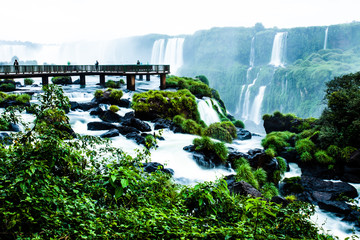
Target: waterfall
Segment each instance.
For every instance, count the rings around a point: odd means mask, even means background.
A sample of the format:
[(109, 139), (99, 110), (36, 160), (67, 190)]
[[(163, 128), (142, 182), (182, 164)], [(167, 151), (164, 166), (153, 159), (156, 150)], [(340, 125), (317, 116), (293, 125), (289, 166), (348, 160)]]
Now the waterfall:
[(159, 39), (155, 41), (153, 45), (151, 59), (151, 64), (162, 64), (164, 61), (164, 55), (165, 39)]
[(154, 42), (152, 50), (151, 63), (152, 64), (169, 64), (172, 74), (176, 74), (178, 70), (183, 64), (183, 44), (185, 39), (183, 38), (169, 38), (171, 39), (167, 39), (166, 48), (165, 45), (165, 39), (159, 39)]
[(252, 86), (254, 86), (259, 75), (260, 71), (259, 71), (256, 77), (251, 84), (248, 85), (245, 94), (244, 99), (242, 112), (242, 116), (243, 120), (245, 120), (249, 119), (250, 111), (250, 94), (251, 94), (250, 90)]
[(327, 45), (328, 35), (328, 31), (329, 27), (327, 27), (325, 31), (324, 47), (323, 49), (327, 49)]
[(285, 63), (286, 49), (287, 41), (287, 37), (288, 33), (286, 32), (280, 32), (276, 34), (274, 38), (272, 51), (271, 60), (269, 64), (274, 66), (277, 67), (283, 67)]
[(204, 99), (199, 99), (197, 102), (198, 106), (198, 110), (200, 114), (200, 118), (209, 126), (211, 124), (216, 122), (220, 122), (220, 119), (217, 112), (214, 110), (212, 100), (209, 98), (205, 98), (204, 96)]
[(250, 116), (250, 120), (252, 120), (255, 124), (259, 125), (261, 121), (261, 112), (260, 114), (263, 99), (266, 87), (267, 86), (261, 86), (259, 89), (258, 95), (255, 98), (253, 102), (252, 108)]
[(250, 57), (249, 64), (251, 69), (254, 65), (255, 59), (255, 52), (254, 43), (255, 37), (253, 37), (251, 42)]
[(243, 93), (245, 88), (245, 84), (243, 85), (242, 86), (239, 99), (236, 107), (236, 111), (235, 114), (239, 114), (241, 110), (242, 100)]

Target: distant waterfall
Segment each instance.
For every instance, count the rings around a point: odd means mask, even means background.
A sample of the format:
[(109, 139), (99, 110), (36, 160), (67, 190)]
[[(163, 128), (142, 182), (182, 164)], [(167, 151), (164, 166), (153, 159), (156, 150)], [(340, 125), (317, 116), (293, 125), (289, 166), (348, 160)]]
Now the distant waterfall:
[(204, 96), (204, 99), (199, 99), (197, 103), (198, 105), (198, 110), (200, 114), (200, 118), (205, 122), (205, 124), (209, 126), (211, 124), (216, 122), (220, 122), (220, 118), (219, 118), (218, 114), (213, 108), (212, 100), (209, 98), (205, 98)]
[(288, 32), (280, 32), (276, 34), (274, 38), (272, 51), (271, 60), (269, 64), (274, 66), (277, 67), (283, 67), (285, 63), (287, 39)]
[(261, 121), (261, 112), (260, 114), (263, 98), (264, 98), (264, 94), (265, 92), (266, 86), (261, 86), (259, 89), (258, 95), (255, 98), (253, 102), (253, 103), (250, 116), (250, 120), (252, 120), (255, 124), (259, 125)]
[(242, 102), (242, 98), (244, 90), (246, 85), (244, 85), (246, 84), (242, 85), (240, 94), (238, 102), (236, 108), (235, 114), (239, 114), (241, 110)]
[(176, 74), (178, 70), (183, 64), (183, 44), (185, 39), (183, 38), (169, 38), (171, 39), (167, 39), (166, 48), (165, 45), (165, 39), (160, 39), (155, 41), (152, 49), (151, 64), (169, 64), (172, 74)]
[(162, 64), (164, 61), (165, 42), (165, 39), (159, 39), (155, 41), (153, 45), (151, 59), (151, 64)]
[(255, 37), (253, 37), (251, 42), (250, 57), (249, 64), (251, 69), (254, 65), (255, 59), (255, 50), (254, 43)]
[(325, 31), (325, 34), (324, 45), (323, 49), (327, 49), (328, 34), (328, 31), (329, 27), (327, 27)]
[(255, 84), (258, 77), (259, 73), (258, 73), (256, 78), (254, 79), (252, 83), (248, 85), (246, 90), (243, 104), (242, 113), (242, 119), (245, 120), (249, 119), (250, 113), (250, 104), (251, 106), (250, 98), (250, 94), (251, 94), (250, 90)]

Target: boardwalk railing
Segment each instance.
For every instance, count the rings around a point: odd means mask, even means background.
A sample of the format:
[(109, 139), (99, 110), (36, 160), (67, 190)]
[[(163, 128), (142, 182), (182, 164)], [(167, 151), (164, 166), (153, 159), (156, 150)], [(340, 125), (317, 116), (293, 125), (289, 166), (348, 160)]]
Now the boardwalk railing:
[(97, 67), (94, 65), (22, 65), (18, 66), (17, 70), (15, 66), (9, 65), (0, 65), (0, 74), (34, 74), (45, 73), (49, 74), (54, 73), (70, 73), (93, 72), (99, 73), (104, 72), (109, 73), (113, 72), (118, 74), (122, 73), (126, 74), (133, 73), (170, 73), (170, 65), (100, 65)]

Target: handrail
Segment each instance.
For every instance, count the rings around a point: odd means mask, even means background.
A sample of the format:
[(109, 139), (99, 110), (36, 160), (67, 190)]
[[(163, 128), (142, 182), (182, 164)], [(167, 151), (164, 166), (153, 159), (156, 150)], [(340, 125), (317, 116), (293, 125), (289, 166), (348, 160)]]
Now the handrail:
[(95, 65), (22, 65), (18, 66), (8, 65), (0, 65), (0, 74), (36, 74), (67, 73), (75, 73), (90, 72), (99, 73), (103, 72), (107, 73), (112, 72), (117, 74), (122, 73), (126, 74), (127, 73), (161, 73), (170, 72), (170, 65), (100, 65), (96, 67)]

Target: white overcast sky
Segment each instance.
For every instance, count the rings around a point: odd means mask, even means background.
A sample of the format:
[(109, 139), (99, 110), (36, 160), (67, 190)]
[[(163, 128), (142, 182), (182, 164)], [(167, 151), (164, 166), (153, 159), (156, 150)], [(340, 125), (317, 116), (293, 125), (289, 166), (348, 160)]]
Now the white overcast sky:
[(286, 28), (302, 26), (317, 26), (360, 21), (360, 0), (2, 0), (0, 6), (1, 10), (0, 17), (0, 40), (30, 41), (40, 43), (57, 43), (84, 40), (99, 40), (112, 39), (129, 36), (145, 35), (151, 33), (155, 33), (171, 35), (191, 34), (198, 30), (227, 26), (238, 26), (250, 27), (260, 21), (268, 28), (276, 26), (280, 28)]

